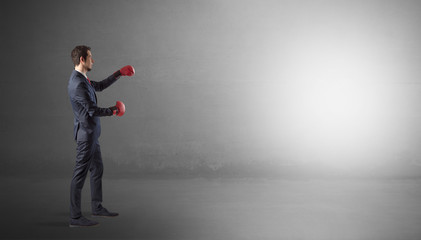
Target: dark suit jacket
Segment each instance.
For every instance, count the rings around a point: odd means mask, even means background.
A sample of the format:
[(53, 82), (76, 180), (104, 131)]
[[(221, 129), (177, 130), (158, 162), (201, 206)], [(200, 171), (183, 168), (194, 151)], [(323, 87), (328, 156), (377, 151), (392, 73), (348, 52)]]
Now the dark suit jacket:
[(105, 89), (115, 82), (119, 78), (119, 74), (116, 73), (99, 82), (91, 81), (91, 85), (84, 75), (74, 69), (70, 77), (68, 87), (68, 92), (74, 115), (74, 136), (76, 141), (86, 141), (97, 140), (101, 132), (100, 121), (99, 117), (104, 116), (110, 116), (114, 113), (108, 108), (101, 108), (97, 106), (97, 99), (95, 91), (101, 91)]

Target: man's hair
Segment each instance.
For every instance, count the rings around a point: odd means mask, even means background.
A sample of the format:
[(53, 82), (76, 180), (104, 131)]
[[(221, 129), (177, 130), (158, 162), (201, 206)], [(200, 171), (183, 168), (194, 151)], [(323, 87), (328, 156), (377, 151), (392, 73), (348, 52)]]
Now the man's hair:
[(88, 50), (91, 50), (91, 48), (87, 46), (81, 45), (79, 46), (77, 46), (72, 50), (71, 55), (72, 60), (74, 64), (74, 66), (76, 66), (80, 64), (80, 57), (84, 57), (82, 58), (86, 60), (86, 59), (88, 55)]

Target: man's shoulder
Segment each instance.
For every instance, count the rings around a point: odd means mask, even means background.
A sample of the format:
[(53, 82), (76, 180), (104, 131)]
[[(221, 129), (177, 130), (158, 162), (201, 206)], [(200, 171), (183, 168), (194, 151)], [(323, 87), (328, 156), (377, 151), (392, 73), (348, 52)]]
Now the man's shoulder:
[(86, 79), (82, 74), (75, 70), (74, 70), (71, 75), (69, 81), (69, 85), (76, 86), (82, 85), (86, 85)]
[(68, 87), (69, 91), (74, 91), (87, 90), (88, 88), (86, 81), (83, 75), (80, 73), (74, 70), (71, 75), (69, 81)]
[(85, 80), (85, 77), (79, 72), (75, 70), (74, 69), (70, 77), (71, 82), (73, 80), (77, 81), (81, 81)]

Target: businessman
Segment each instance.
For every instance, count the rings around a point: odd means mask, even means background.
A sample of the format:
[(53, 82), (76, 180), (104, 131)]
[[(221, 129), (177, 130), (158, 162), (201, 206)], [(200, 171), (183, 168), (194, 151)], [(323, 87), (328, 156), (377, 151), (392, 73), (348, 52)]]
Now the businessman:
[(71, 183), (70, 198), (70, 227), (82, 227), (98, 225), (98, 222), (90, 220), (84, 217), (81, 212), (81, 193), (88, 171), (90, 171), (91, 201), (92, 216), (99, 217), (113, 217), (118, 216), (118, 213), (111, 212), (102, 206), (102, 187), (103, 165), (100, 147), (98, 140), (101, 132), (100, 121), (100, 117), (117, 115), (122, 116), (125, 111), (125, 105), (121, 102), (117, 101), (116, 105), (108, 108), (104, 108), (98, 107), (97, 97), (95, 92), (104, 90), (115, 82), (122, 76), (133, 76), (136, 70), (131, 66), (126, 66), (115, 72), (107, 78), (98, 82), (92, 81), (87, 77), (87, 73), (92, 69), (94, 62), (92, 57), (91, 48), (87, 46), (76, 46), (71, 53), (74, 69), (70, 77), (68, 85), (68, 92), (74, 115), (74, 138), (77, 144), (76, 162)]

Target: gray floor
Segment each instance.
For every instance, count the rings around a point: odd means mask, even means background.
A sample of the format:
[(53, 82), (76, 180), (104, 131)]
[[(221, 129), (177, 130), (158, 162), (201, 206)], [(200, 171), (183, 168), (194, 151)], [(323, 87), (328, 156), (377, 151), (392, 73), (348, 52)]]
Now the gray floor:
[[(2, 217), (0, 239), (172, 239), (194, 240), (205, 239), (224, 239), (228, 240), (245, 239), (295, 239), (324, 239), (359, 239), (376, 240), (421, 239), (421, 180), (390, 180), (386, 181), (364, 180), (304, 180), (220, 179), (104, 179), (104, 205), (111, 210), (118, 211), (122, 216), (110, 219), (99, 219), (101, 226), (93, 228), (68, 228), (68, 205), (69, 179), (52, 179), (37, 177), (18, 178), (14, 177), (6, 178), (2, 176), (0, 193)], [(84, 188), (83, 203), (84, 212), (89, 216), (89, 184)]]

